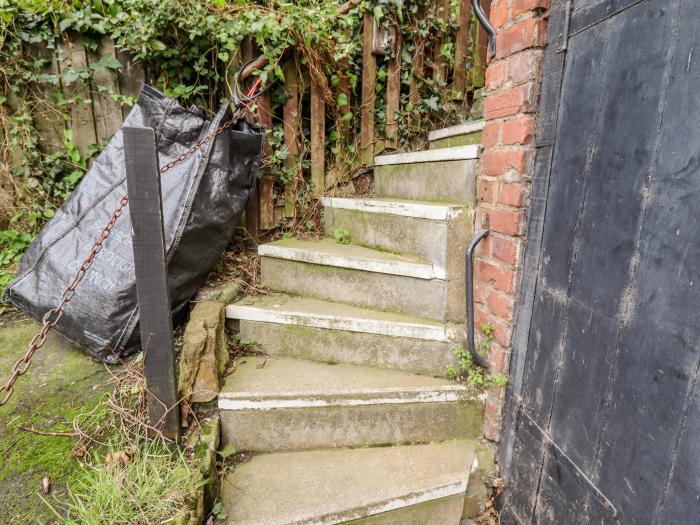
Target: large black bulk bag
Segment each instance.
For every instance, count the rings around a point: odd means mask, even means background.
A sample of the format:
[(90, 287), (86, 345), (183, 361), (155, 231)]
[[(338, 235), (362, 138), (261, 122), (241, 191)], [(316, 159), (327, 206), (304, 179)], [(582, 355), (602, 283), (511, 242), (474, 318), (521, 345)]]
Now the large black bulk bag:
[[(180, 313), (214, 267), (226, 247), (255, 187), (263, 140), (263, 131), (240, 118), (235, 124), (188, 158), (162, 175), (161, 180), (169, 290), (173, 315)], [(19, 308), (38, 321), (57, 304), (64, 290), (80, 267), (123, 195), (127, 192), (122, 134), (120, 129), (113, 137), (70, 197), (40, 233), (21, 259), (17, 278), (8, 286), (3, 299)], [(138, 324), (139, 320), (131, 238), (131, 225), (127, 207), (100, 251), (54, 329), (95, 358), (111, 363), (140, 349)], [(188, 110), (150, 86), (144, 86), (134, 107), (124, 122), (124, 126), (146, 126), (154, 128), (158, 141), (159, 163), (164, 166), (231, 118), (232, 112), (227, 103), (211, 121), (196, 110)]]

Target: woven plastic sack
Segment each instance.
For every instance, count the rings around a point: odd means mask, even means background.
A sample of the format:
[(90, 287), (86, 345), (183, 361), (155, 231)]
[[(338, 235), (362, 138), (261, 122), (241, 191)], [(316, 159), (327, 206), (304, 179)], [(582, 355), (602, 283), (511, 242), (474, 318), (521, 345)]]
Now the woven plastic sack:
[[(173, 316), (177, 317), (214, 267), (225, 249), (255, 187), (263, 140), (263, 131), (240, 118), (235, 124), (197, 152), (162, 175), (161, 180), (169, 291)], [(57, 304), (64, 289), (69, 284), (123, 195), (127, 193), (122, 132), (118, 130), (73, 193), (39, 234), (21, 259), (17, 278), (7, 287), (3, 299), (19, 308), (38, 321)], [(127, 207), (69, 303), (54, 330), (97, 359), (111, 363), (140, 349), (139, 318), (133, 259), (130, 218)], [(226, 103), (211, 121), (195, 109), (187, 109), (150, 86), (144, 86), (135, 105), (124, 122), (124, 126), (148, 126), (156, 130), (160, 166), (167, 164), (229, 119), (233, 113)]]

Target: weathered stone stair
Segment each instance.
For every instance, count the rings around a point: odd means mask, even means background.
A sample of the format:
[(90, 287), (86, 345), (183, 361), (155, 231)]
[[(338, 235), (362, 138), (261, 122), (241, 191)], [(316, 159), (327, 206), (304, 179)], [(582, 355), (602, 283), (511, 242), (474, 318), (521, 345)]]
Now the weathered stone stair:
[(349, 231), (351, 244), (341, 244), (329, 238), (318, 241), (284, 240), (260, 246), (262, 283), (276, 292), (257, 299), (248, 298), (227, 307), (227, 317), (236, 320), (242, 338), (252, 340), (269, 355), (241, 358), (218, 396), (224, 443), (233, 443), (240, 450), (255, 453), (251, 461), (239, 466), (223, 481), (223, 494), (230, 525), (352, 524), (458, 525), (463, 516), (472, 516), (484, 489), (474, 482), (488, 469), (489, 453), (477, 440), (482, 428), (483, 402), (462, 385), (443, 379), (445, 366), (454, 360), (453, 350), (464, 338), (464, 250), (472, 231), (479, 124), (440, 131), (429, 151), (375, 157), (375, 198), (324, 198), (324, 230), (330, 238), (339, 227)]

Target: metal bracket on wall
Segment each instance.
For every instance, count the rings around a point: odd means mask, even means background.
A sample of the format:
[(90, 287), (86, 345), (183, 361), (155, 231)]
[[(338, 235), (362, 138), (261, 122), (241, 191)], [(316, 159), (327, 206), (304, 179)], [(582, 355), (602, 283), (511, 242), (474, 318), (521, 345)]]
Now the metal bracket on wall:
[(472, 0), (472, 4), (476, 17), (481, 25), (483, 26), (488, 35), (488, 57), (491, 58), (495, 55), (496, 49), (496, 31), (480, 4), (480, 0)]
[(489, 368), (490, 366), (487, 360), (479, 354), (476, 350), (474, 339), (474, 309), (473, 290), (474, 286), (473, 281), (473, 258), (474, 252), (479, 242), (489, 234), (488, 230), (484, 229), (477, 232), (466, 251), (465, 262), (466, 286), (466, 321), (467, 343), (468, 349), (474, 361), (484, 368)]

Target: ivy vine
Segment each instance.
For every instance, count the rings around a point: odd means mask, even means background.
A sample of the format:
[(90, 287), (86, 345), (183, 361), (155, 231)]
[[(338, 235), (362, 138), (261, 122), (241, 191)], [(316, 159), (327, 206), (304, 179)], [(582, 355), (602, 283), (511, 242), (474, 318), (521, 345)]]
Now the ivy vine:
[[(427, 0), (365, 0), (354, 4), (346, 14), (338, 15), (339, 0), (51, 0), (0, 0), (0, 229), (32, 234), (51, 216), (78, 183), (100, 143), (81, 154), (69, 129), (70, 109), (77, 103), (89, 103), (106, 88), (92, 81), (96, 73), (115, 75), (124, 65), (115, 56), (104, 55), (88, 66), (74, 67), (65, 55), (66, 42), (78, 40), (91, 52), (97, 52), (101, 39), (108, 36), (119, 50), (142, 62), (147, 81), (187, 104), (196, 104), (209, 113), (230, 96), (230, 80), (246, 53), (265, 54), (270, 63), (260, 74), (266, 83), (284, 79), (284, 63), (292, 60), (303, 86), (312, 79), (319, 84), (327, 107), (328, 165), (337, 165), (344, 174), (356, 167), (356, 133), (359, 123), (362, 59), (361, 36), (363, 13), (369, 9), (380, 25), (400, 27), (402, 73), (400, 107), (396, 115), (401, 148), (410, 148), (422, 132), (457, 121), (461, 112), (444, 80), (429, 73), (436, 55), (447, 65), (454, 63), (454, 35), (457, 29), (458, 0), (451, 0), (448, 18), (437, 16), (438, 3)], [(271, 149), (264, 168), (276, 178), (276, 191), (281, 195), (287, 182), (295, 178), (299, 200), (309, 193), (304, 186), (308, 178), (309, 105), (307, 97), (301, 97), (300, 153), (292, 160), (283, 144), (281, 108), (288, 96), (281, 82), (276, 82), (272, 92), (273, 126), (268, 136)], [(59, 147), (49, 148), (39, 122), (42, 114), (65, 129), (55, 140)], [(386, 86), (389, 56), (379, 58), (376, 90), (379, 95)], [(380, 136), (387, 119), (383, 96), (376, 96), (377, 129)], [(421, 49), (428, 50), (423, 74), (412, 73), (414, 54)], [(120, 104), (134, 103), (133, 98), (108, 90), (106, 94)], [(39, 48), (55, 55), (58, 64), (53, 71), (46, 53), (36, 53)], [(437, 35), (447, 36), (439, 50), (432, 49)], [(83, 91), (65, 89), (76, 85), (88, 86), (87, 95), (74, 95)]]

